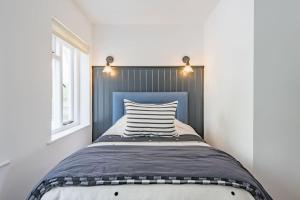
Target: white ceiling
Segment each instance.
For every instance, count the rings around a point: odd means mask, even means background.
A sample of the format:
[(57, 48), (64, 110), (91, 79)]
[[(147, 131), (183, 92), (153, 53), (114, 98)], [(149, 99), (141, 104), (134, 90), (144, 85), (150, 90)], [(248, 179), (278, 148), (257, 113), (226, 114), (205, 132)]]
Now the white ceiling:
[(74, 0), (79, 7), (94, 24), (199, 24), (204, 20), (217, 4), (220, 0)]

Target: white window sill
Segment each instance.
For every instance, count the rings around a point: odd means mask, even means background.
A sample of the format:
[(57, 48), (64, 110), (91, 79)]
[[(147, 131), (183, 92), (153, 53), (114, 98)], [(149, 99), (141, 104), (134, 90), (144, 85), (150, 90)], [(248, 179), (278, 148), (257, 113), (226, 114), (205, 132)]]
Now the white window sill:
[(74, 126), (74, 127), (61, 131), (51, 135), (51, 138), (49, 142), (47, 142), (47, 145), (49, 145), (60, 139), (61, 139), (67, 136), (77, 132), (80, 130), (85, 128), (89, 126), (88, 124), (84, 124), (82, 125)]

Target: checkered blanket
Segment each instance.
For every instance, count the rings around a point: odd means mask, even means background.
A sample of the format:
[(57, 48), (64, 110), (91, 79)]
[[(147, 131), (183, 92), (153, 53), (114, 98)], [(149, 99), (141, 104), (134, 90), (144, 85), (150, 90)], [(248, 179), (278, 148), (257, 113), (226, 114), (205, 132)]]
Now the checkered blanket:
[(29, 200), (38, 200), (47, 192), (53, 188), (57, 187), (78, 186), (86, 187), (104, 185), (137, 184), (186, 184), (217, 185), (228, 186), (243, 189), (247, 191), (257, 200), (270, 200), (272, 199), (259, 183), (239, 162), (229, 155), (212, 147), (200, 146), (122, 146), (104, 145), (106, 146), (96, 146), (83, 149), (70, 156), (61, 162), (46, 176), (42, 180), (32, 191), (28, 197)]

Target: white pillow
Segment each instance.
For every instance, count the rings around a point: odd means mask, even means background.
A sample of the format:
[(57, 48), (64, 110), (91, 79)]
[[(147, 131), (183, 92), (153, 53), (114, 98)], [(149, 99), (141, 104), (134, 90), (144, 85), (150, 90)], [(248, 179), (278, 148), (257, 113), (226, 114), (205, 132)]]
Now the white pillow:
[[(126, 115), (125, 115), (119, 119), (115, 124), (106, 131), (103, 135), (118, 135), (124, 137), (128, 137), (123, 133), (125, 132), (126, 122)], [(184, 135), (188, 134), (195, 135), (199, 136), (198, 135), (194, 129), (190, 126), (176, 119), (174, 121), (175, 124), (176, 136)]]

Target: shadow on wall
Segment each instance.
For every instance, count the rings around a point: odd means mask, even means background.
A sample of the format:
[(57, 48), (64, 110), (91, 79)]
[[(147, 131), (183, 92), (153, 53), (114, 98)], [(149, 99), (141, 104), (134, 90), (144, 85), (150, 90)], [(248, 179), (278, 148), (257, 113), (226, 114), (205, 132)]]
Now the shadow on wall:
[(44, 176), (56, 165), (63, 159), (69, 155), (80, 149), (86, 145), (90, 144), (91, 140), (91, 134), (86, 135), (87, 133), (91, 133), (91, 127), (89, 126), (78, 132), (64, 138), (58, 140), (51, 144), (46, 146), (42, 145), (32, 153), (27, 155), (23, 157), (12, 159), (11, 164), (4, 168), (0, 169), (0, 200), (18, 200), (25, 199), (34, 186), (34, 185), (38, 184), (39, 180)]
[(10, 170), (10, 166), (12, 165), (9, 164), (0, 168), (0, 199), (4, 199), (1, 196), (1, 194), (5, 193), (2, 191), (4, 187), (5, 183), (6, 185), (5, 180), (7, 180), (8, 177), (7, 177)]
[(16, 160), (1, 171), (1, 180), (0, 185), (2, 186), (0, 189), (0, 199), (6, 200), (19, 199), (25, 199), (29, 192), (35, 184), (37, 184), (40, 179), (45, 175), (50, 167), (54, 167), (52, 163), (58, 163), (61, 158), (56, 158), (54, 162), (52, 158), (48, 160), (46, 155), (53, 155), (51, 152), (53, 148), (47, 148), (46, 153), (44, 149), (40, 148), (40, 149), (31, 154), (30, 154), (25, 157), (21, 159)]
[[(230, 129), (229, 123), (226, 117), (226, 114), (224, 113), (219, 113), (218, 119), (216, 124), (214, 124), (214, 127), (217, 123), (218, 130), (209, 129), (205, 130), (205, 136), (206, 142), (207, 142), (211, 145), (216, 147), (225, 152), (228, 153), (235, 158), (240, 161), (243, 165), (245, 167), (250, 171), (251, 171), (249, 165), (246, 161), (238, 159), (238, 157), (236, 154), (236, 152), (240, 152), (239, 151), (233, 148), (232, 145), (228, 144), (227, 143), (226, 141), (228, 137), (225, 133), (229, 132), (229, 133), (233, 131)], [(224, 132), (220, 131), (217, 131), (221, 129), (225, 131)]]
[[(258, 180), (264, 187), (266, 191), (270, 194), (272, 198), (275, 196), (279, 197), (280, 196), (284, 196), (281, 194), (288, 194), (288, 198), (285, 199), (289, 200), (299, 200), (299, 187), (298, 189), (298, 190), (293, 189), (289, 186), (287, 185), (282, 183), (282, 180), (278, 177), (278, 173), (271, 173), (275, 171), (273, 171), (269, 169), (263, 168), (258, 168), (256, 165), (255, 170), (255, 175)], [(272, 183), (272, 191), (276, 191), (276, 193), (270, 193), (271, 189), (270, 189), (268, 184), (266, 183)], [(289, 180), (292, 182), (300, 182), (300, 180), (292, 180), (294, 181)], [(256, 173), (258, 170), (260, 173), (261, 174)], [(298, 185), (294, 187), (298, 187), (300, 186)], [(277, 195), (275, 194), (278, 193)]]

